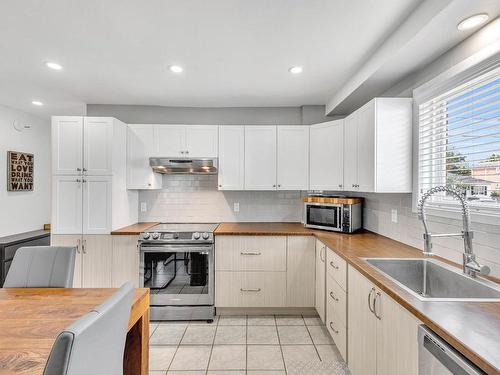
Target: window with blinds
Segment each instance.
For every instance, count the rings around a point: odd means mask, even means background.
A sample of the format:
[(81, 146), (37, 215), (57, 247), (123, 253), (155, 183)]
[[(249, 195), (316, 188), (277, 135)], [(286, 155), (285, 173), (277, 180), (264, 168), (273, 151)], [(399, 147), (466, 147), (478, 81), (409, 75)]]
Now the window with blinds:
[[(418, 176), (420, 195), (435, 186), (446, 185), (462, 190), (471, 205), (491, 209), (500, 209), (500, 67), (497, 67), (466, 82), (419, 105), (419, 153)], [(432, 202), (445, 205), (454, 201), (444, 193), (440, 195), (435, 195)]]

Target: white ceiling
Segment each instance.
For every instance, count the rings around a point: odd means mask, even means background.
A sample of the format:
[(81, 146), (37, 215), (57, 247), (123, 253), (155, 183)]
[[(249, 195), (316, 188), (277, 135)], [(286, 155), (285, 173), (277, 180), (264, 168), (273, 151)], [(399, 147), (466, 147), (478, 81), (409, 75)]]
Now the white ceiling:
[[(326, 103), (354, 71), (419, 4), (421, 0), (149, 0), (2, 0), (0, 6), (0, 103), (42, 116), (84, 113), (85, 104), (133, 104), (179, 106), (290, 106)], [(65, 68), (59, 72), (49, 70), (42, 63), (47, 60), (60, 62)], [(171, 63), (184, 66), (184, 73), (176, 75), (166, 69)], [(304, 66), (304, 72), (295, 77), (287, 69), (294, 65)], [(46, 105), (39, 108), (30, 104), (35, 98)]]

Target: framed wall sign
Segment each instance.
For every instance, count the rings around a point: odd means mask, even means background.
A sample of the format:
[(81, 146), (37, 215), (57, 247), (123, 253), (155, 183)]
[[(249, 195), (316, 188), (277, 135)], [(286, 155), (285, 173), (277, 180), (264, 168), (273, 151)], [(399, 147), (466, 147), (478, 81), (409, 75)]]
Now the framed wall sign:
[(7, 151), (7, 164), (8, 162), (7, 171), (8, 174), (7, 179), (7, 191), (33, 191), (34, 154), (14, 151)]

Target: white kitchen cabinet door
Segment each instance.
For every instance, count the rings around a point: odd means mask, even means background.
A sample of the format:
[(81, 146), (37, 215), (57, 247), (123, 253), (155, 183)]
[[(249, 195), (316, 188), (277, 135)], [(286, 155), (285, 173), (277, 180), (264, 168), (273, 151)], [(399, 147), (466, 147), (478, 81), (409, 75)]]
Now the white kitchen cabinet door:
[(153, 156), (166, 157), (187, 157), (186, 136), (186, 126), (182, 125), (154, 125), (155, 133), (154, 137), (155, 141), (155, 148)]
[(113, 248), (111, 235), (83, 235), (82, 252), (82, 288), (108, 288), (112, 287), (112, 254)]
[(245, 165), (244, 161), (245, 139), (244, 126), (219, 126), (219, 133), (218, 186), (219, 190), (244, 190), (244, 175)]
[(356, 191), (358, 183), (358, 114), (354, 113), (345, 119), (344, 134), (344, 190), (349, 191)]
[(376, 309), (377, 314), (380, 318), (377, 322), (377, 375), (397, 375), (401, 374), (410, 375), (418, 375), (418, 328), (421, 322), (409, 312), (383, 292), (377, 290)]
[(127, 189), (160, 189), (162, 186), (162, 176), (152, 171), (149, 162), (149, 158), (153, 156), (155, 140), (154, 135), (154, 125), (137, 125), (128, 125), (127, 144), (128, 142), (127, 155)]
[(256, 125), (254, 126), (245, 126), (245, 190), (276, 190), (276, 126), (264, 126)]
[(73, 288), (82, 288), (82, 261), (83, 263), (82, 255), (83, 257), (82, 248), (82, 241), (83, 239), (81, 234), (71, 235), (56, 235), (52, 230), (51, 239), (51, 246), (66, 246), (75, 247), (76, 251), (74, 271), (73, 280)]
[(83, 168), (84, 173), (88, 175), (112, 175), (113, 125), (113, 119), (108, 117), (98, 118), (100, 117), (84, 117), (84, 139), (83, 143), (84, 147), (83, 156), (84, 157)]
[(83, 233), (90, 234), (107, 234), (111, 231), (112, 205), (112, 184), (111, 177), (107, 176), (84, 176), (82, 185), (83, 187), (83, 216)]
[(200, 158), (217, 157), (218, 153), (218, 125), (186, 125), (186, 150), (187, 152), (186, 156), (194, 158), (196, 157)]
[(311, 236), (289, 236), (287, 239), (287, 283), (286, 306), (291, 307), (311, 307), (315, 306), (315, 239)]
[(344, 120), (337, 120), (310, 126), (310, 190), (343, 190), (344, 178), (344, 167), (343, 163), (344, 157), (344, 147), (343, 143), (344, 135)]
[(316, 240), (315, 249), (316, 255), (315, 259), (316, 263), (315, 272), (315, 308), (322, 322), (325, 323), (326, 313), (326, 250), (326, 246), (320, 241)]
[(112, 287), (118, 288), (126, 282), (131, 282), (135, 288), (139, 288), (139, 262), (138, 235), (112, 235), (113, 246), (112, 261)]
[(375, 145), (376, 141), (375, 126), (375, 102), (372, 101), (367, 104), (357, 111), (357, 186), (357, 190), (364, 192), (373, 192), (375, 188)]
[(373, 285), (353, 267), (349, 266), (348, 271), (348, 311), (347, 315), (348, 331), (348, 348), (347, 352), (348, 360), (348, 367), (353, 375), (377, 375), (377, 319), (371, 311), (368, 305), (370, 292), (372, 302), (376, 291)]
[(82, 234), (82, 202), (83, 198), (82, 191), (82, 176), (54, 176), (52, 182), (52, 227), (51, 229), (53, 234)]
[(277, 126), (277, 186), (278, 190), (308, 190), (309, 185), (308, 181), (309, 177), (309, 126)]
[(52, 118), (52, 175), (76, 175), (81, 174), (83, 166), (83, 117), (79, 116), (58, 116)]

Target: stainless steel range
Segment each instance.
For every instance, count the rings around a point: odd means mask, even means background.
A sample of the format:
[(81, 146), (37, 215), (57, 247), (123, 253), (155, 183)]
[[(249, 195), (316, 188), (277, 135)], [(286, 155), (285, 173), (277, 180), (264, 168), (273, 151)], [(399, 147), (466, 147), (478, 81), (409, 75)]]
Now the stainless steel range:
[(140, 234), (139, 242), (140, 254), (140, 278), (142, 287), (150, 288), (151, 320), (214, 320), (214, 239), (213, 232), (218, 224), (185, 224), (161, 223)]

